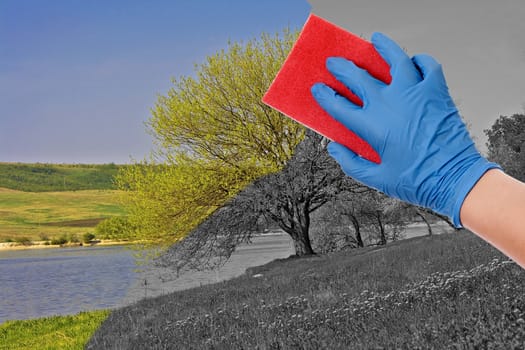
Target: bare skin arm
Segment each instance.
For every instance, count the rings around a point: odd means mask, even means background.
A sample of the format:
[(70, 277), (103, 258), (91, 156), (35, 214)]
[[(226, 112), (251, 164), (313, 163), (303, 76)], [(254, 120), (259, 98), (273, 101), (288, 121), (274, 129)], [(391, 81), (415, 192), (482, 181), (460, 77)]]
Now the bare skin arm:
[(465, 199), (461, 208), (460, 215), (463, 226), (467, 228), (491, 244), (512, 259), (525, 269), (525, 184), (497, 169), (493, 169), (486, 172), (475, 185)]

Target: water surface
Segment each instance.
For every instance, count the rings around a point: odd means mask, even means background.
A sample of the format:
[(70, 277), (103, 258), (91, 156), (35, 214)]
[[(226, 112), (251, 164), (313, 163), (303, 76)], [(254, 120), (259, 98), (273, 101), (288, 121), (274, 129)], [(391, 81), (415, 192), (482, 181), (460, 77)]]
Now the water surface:
[(112, 307), (126, 295), (128, 289), (136, 279), (136, 275), (133, 271), (134, 265), (134, 260), (130, 251), (121, 247), (86, 247), (82, 248), (56, 248), (7, 251), (0, 252), (0, 322), (10, 319), (26, 319), (59, 314), (73, 314), (81, 311)]
[[(227, 263), (217, 271), (194, 271), (184, 273), (174, 280), (169, 268), (147, 268), (138, 274), (132, 250), (121, 247), (56, 248), (9, 251), (0, 251), (0, 323), (6, 320), (35, 318), (60, 314), (74, 314), (82, 311), (125, 306), (145, 297), (149, 297), (220, 281), (241, 275), (247, 268), (264, 264), (278, 258), (287, 257), (294, 253), (293, 245), (288, 235), (266, 235), (255, 237), (251, 245), (240, 245)], [(426, 234), (426, 227), (422, 224), (408, 226), (404, 238), (414, 237)], [(445, 224), (434, 225), (434, 234), (448, 231)]]
[(240, 246), (227, 263), (218, 271), (195, 271), (182, 274), (177, 279), (166, 281), (165, 277), (169, 275), (169, 269), (149, 268), (138, 274), (132, 250), (121, 247), (54, 248), (7, 251), (0, 251), (0, 323), (9, 320), (34, 318), (55, 315), (73, 314), (83, 311), (118, 307), (130, 304), (144, 297), (149, 297), (234, 277), (244, 273), (246, 268), (263, 264), (278, 258), (287, 257), (293, 253), (293, 247), (287, 235), (255, 237), (252, 244)]

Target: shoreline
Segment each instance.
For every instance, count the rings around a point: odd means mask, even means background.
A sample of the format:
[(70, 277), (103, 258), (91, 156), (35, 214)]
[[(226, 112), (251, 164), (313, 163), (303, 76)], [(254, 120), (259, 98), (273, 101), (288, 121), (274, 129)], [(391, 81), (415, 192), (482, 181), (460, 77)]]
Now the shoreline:
[(100, 242), (94, 243), (73, 243), (58, 245), (45, 244), (45, 241), (35, 241), (30, 244), (26, 245), (14, 242), (6, 242), (0, 243), (0, 252), (5, 251), (32, 250), (36, 249), (61, 248), (83, 248), (90, 247), (103, 246), (130, 245), (135, 244), (138, 242), (124, 241), (102, 240)]
[[(163, 281), (160, 274), (166, 272), (155, 269), (151, 270), (145, 271), (135, 271), (133, 281), (126, 287), (127, 292), (113, 304), (104, 306), (104, 310), (113, 310), (130, 305), (146, 297), (153, 297), (163, 295), (181, 289), (174, 287), (180, 285), (181, 283), (188, 284), (184, 289), (193, 288), (202, 285), (219, 282), (215, 279), (217, 275), (215, 271), (208, 271), (195, 277), (193, 271), (188, 274), (184, 274), (176, 281)], [(74, 315), (78, 312), (90, 312), (94, 310), (101, 310), (102, 308), (84, 305), (79, 311), (67, 312), (60, 311), (49, 314), (26, 317), (17, 316), (3, 320), (0, 319), (0, 324), (7, 321), (15, 321), (36, 320), (49, 317), (60, 316), (69, 316)], [(221, 268), (221, 281), (231, 279), (237, 277), (245, 272), (246, 267), (244, 262), (240, 263), (236, 263), (243, 271), (239, 273), (234, 273), (230, 276), (232, 267)], [(260, 237), (272, 240), (276, 237), (284, 237), (284, 235), (269, 233)], [(90, 254), (88, 249), (84, 250), (80, 249), (76, 250), (70, 249), (67, 253), (76, 252), (79, 254)], [(258, 263), (252, 266), (260, 266), (276, 259), (280, 259), (281, 255), (276, 258)], [(264, 250), (269, 250), (275, 253), (273, 247), (263, 244), (260, 248)], [(145, 287), (141, 282), (147, 278), (147, 295), (145, 295)], [(241, 259), (244, 256), (246, 260), (246, 254), (240, 254)], [(56, 254), (60, 254), (60, 250), (56, 249)], [(288, 247), (288, 244), (283, 244), (283, 247)], [(25, 253), (21, 252), (22, 256), (31, 252)], [(259, 256), (264, 258), (265, 253)], [(33, 253), (40, 254), (38, 250)], [(10, 255), (8, 251), (4, 255)], [(253, 261), (253, 257), (247, 259)], [(20, 254), (17, 250), (15, 254)], [(134, 270), (138, 266), (133, 266)], [(278, 238), (279, 243), (282, 240)], [(2, 255), (2, 251), (0, 251), (0, 256)]]
[[(128, 241), (106, 240), (101, 240), (95, 243), (70, 243), (59, 245), (46, 244), (45, 245), (46, 241), (33, 241), (29, 244), (25, 245), (20, 243), (14, 242), (0, 242), (0, 252), (5, 251), (32, 250), (37, 249), (60, 248), (80, 248), (102, 246), (116, 246), (120, 245), (122, 246), (133, 245), (143, 243), (143, 241)], [(254, 237), (261, 236), (265, 236), (282, 235), (286, 233), (279, 231), (274, 232), (262, 233), (253, 235)]]
[[(100, 240), (99, 242), (93, 243), (71, 243), (60, 245), (45, 244), (47, 241), (33, 241), (27, 245), (15, 242), (0, 242), (0, 252), (5, 251), (30, 250), (36, 249), (59, 248), (79, 248), (101, 246), (132, 245), (140, 243), (140, 241), (126, 241), (104, 240)], [(431, 224), (435, 230), (437, 227), (442, 232), (433, 232), (437, 234), (449, 231), (448, 224), (441, 222)], [(254, 237), (261, 236), (270, 236), (287, 234), (281, 230), (276, 230), (274, 231), (266, 232), (253, 235)], [(411, 229), (426, 227), (427, 226), (423, 223), (418, 222), (407, 225), (405, 233), (407, 233)], [(416, 236), (425, 235), (425, 234), (418, 233), (417, 235), (407, 235), (404, 239)]]

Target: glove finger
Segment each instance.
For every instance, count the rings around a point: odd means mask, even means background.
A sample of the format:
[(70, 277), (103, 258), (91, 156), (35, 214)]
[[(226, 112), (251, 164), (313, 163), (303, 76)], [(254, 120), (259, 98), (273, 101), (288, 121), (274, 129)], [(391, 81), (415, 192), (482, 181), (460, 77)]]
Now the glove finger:
[(420, 55), (415, 55), (412, 59), (412, 60), (421, 73), (424, 80), (431, 72), (432, 72), (438, 69), (441, 69), (441, 65), (431, 56), (426, 54), (418, 54)]
[(371, 38), (372, 43), (379, 53), (390, 66), (390, 71), (392, 78), (392, 83), (397, 84), (402, 84), (405, 86), (410, 86), (418, 83), (422, 78), (412, 61), (403, 49), (394, 41), (382, 33), (374, 32)]
[(428, 87), (432, 87), (434, 94), (438, 92), (442, 95), (442, 100), (446, 102), (446, 105), (449, 111), (453, 111), (457, 112), (457, 108), (454, 102), (450, 97), (447, 86), (446, 81), (441, 64), (438, 62), (431, 56), (424, 54), (414, 56), (412, 60), (421, 72), (424, 78), (423, 82), (426, 83)]
[(385, 85), (383, 83), (373, 77), (365, 70), (355, 65), (352, 61), (339, 57), (329, 57), (326, 61), (326, 67), (336, 79), (340, 81), (360, 98), (364, 105), (366, 105), (368, 100), (367, 96), (368, 96), (381, 85)]
[(373, 127), (372, 123), (369, 118), (363, 118), (362, 113), (362, 108), (351, 102), (328, 86), (322, 83), (318, 83), (312, 86), (311, 91), (314, 98), (321, 107), (330, 115), (335, 119), (340, 122), (346, 127), (361, 137), (366, 134), (369, 128)]
[(379, 165), (373, 163), (361, 157), (341, 144), (334, 142), (330, 142), (327, 148), (329, 153), (339, 164), (345, 174), (362, 183), (370, 187), (375, 187), (376, 185), (373, 181), (375, 170)]

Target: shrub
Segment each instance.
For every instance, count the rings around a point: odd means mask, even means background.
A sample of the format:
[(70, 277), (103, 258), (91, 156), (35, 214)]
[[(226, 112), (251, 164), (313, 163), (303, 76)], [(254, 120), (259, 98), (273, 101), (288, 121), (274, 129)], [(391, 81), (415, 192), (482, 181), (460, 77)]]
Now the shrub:
[(32, 245), (32, 241), (27, 237), (17, 237), (15, 240), (16, 243), (26, 246)]
[(82, 241), (85, 243), (89, 243), (94, 240), (96, 236), (92, 233), (90, 232), (86, 232), (82, 237)]
[(68, 236), (68, 241), (72, 243), (80, 243), (80, 239), (79, 239), (78, 235), (74, 234), (72, 234)]
[(132, 236), (133, 228), (129, 221), (126, 217), (110, 217), (100, 222), (95, 228), (95, 232), (96, 236), (100, 238), (113, 239), (128, 239)]
[(51, 242), (52, 245), (62, 245), (67, 243), (68, 241), (67, 237), (64, 235), (61, 236), (57, 238), (52, 239)]

